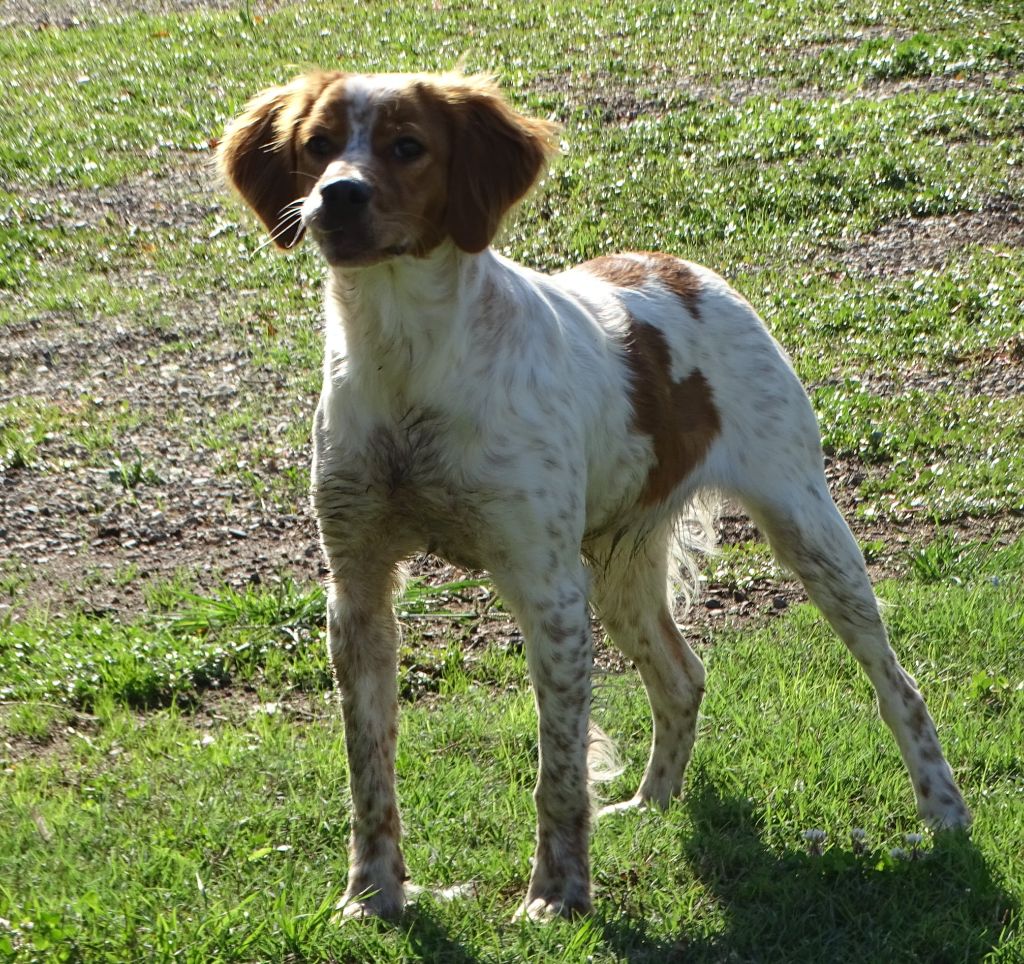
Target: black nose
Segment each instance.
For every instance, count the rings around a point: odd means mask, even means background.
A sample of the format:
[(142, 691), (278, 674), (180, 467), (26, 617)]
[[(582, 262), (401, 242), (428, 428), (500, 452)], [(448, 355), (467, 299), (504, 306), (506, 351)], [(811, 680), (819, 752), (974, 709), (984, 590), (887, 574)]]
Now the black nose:
[(329, 215), (342, 216), (361, 213), (369, 203), (373, 195), (373, 189), (367, 182), (352, 178), (341, 178), (327, 183), (320, 188), (322, 202)]

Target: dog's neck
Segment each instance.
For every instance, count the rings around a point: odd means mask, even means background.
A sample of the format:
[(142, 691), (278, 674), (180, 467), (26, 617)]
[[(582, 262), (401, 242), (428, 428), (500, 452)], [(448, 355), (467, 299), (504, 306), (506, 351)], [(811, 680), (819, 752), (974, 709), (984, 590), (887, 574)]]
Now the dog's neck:
[(407, 395), (419, 385), (425, 387), (464, 363), (472, 342), (469, 330), (480, 311), (482, 295), (494, 270), (499, 270), (498, 260), (489, 248), (480, 254), (467, 254), (448, 241), (424, 257), (398, 256), (367, 268), (334, 267), (329, 271), (327, 287), (327, 362), (334, 374), (342, 373), (368, 389), (375, 386), (386, 393)]

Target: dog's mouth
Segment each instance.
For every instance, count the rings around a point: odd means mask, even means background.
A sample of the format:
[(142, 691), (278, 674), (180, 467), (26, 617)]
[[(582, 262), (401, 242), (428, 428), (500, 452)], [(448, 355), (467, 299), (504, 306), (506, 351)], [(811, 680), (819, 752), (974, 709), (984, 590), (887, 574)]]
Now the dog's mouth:
[(404, 242), (389, 244), (381, 244), (374, 241), (367, 232), (349, 228), (333, 228), (328, 230), (318, 227), (315, 223), (309, 225), (310, 233), (316, 241), (325, 259), (331, 265), (336, 267), (351, 266), (362, 266), (377, 263), (388, 258), (400, 256), (409, 252), (411, 245)]

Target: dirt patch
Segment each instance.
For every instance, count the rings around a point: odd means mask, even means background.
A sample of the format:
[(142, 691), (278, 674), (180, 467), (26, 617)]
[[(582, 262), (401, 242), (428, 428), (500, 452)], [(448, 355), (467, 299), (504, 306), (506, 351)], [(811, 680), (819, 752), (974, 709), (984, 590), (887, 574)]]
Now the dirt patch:
[(982, 211), (923, 218), (906, 218), (887, 223), (876, 231), (849, 244), (840, 254), (841, 262), (852, 275), (883, 278), (899, 278), (921, 271), (941, 271), (951, 257), (971, 246), (1021, 247), (1024, 243), (1024, 212), (1013, 200), (993, 197)]
[(949, 358), (945, 368), (906, 368), (901, 370), (867, 371), (858, 374), (859, 385), (870, 394), (885, 398), (894, 398), (912, 392), (942, 392), (971, 397), (985, 396), (1004, 399), (1014, 398), (1024, 394), (1024, 336), (1016, 336), (998, 348), (986, 350), (959, 358)]
[(642, 116), (661, 116), (670, 112), (674, 106), (689, 101), (725, 101), (738, 105), (752, 97), (773, 94), (779, 91), (777, 81), (767, 77), (740, 79), (721, 84), (707, 84), (688, 77), (656, 72), (639, 83), (625, 82), (618, 76), (606, 71), (595, 71), (567, 74), (542, 74), (530, 80), (530, 93), (559, 96), (571, 111), (579, 110), (586, 118), (598, 118), (603, 123), (629, 123)]
[(26, 187), (19, 183), (0, 181), (0, 187), (23, 196), (25, 208), (34, 222), (43, 228), (71, 231), (87, 228), (165, 229), (169, 228), (186, 229), (202, 224), (207, 218), (223, 210), (222, 200), (226, 193), (220, 182), (210, 152), (166, 152), (167, 168), (130, 177), (113, 187), (76, 188), (47, 186)]
[[(580, 111), (584, 117), (597, 119), (606, 124), (628, 124), (640, 117), (660, 117), (670, 113), (677, 105), (692, 101), (726, 103), (739, 108), (750, 99), (761, 97), (779, 100), (820, 100), (830, 98), (849, 100), (886, 100), (909, 93), (952, 91), (990, 90), (994, 78), (1012, 80), (1015, 75), (1010, 71), (990, 71), (983, 74), (944, 74), (895, 80), (867, 80), (855, 91), (825, 86), (786, 87), (774, 76), (736, 77), (713, 83), (663, 69), (656, 68), (640, 81), (623, 80), (619, 75), (603, 70), (565, 74), (542, 74), (530, 79), (529, 90), (539, 95), (555, 96), (564, 101), (569, 111)], [(809, 60), (820, 57), (821, 51), (834, 48), (854, 49), (860, 41), (812, 44), (800, 48)]]
[[(309, 463), (309, 445), (288, 445), (272, 423), (239, 430), (230, 450), (209, 449), (202, 439), (213, 421), (256, 399), (297, 398), (297, 388), (280, 372), (254, 365), (247, 349), (221, 331), (210, 306), (189, 302), (177, 307), (174, 324), (166, 328), (96, 325), (74, 319), (50, 317), (19, 327), (6, 339), (0, 358), (4, 387), (0, 402), (32, 399), (65, 412), (84, 431), (110, 432), (112, 439), (93, 451), (60, 430), (45, 438), (32, 453), (27, 467), (12, 466), (0, 472), (0, 543), (6, 563), (2, 573), (18, 581), (12, 604), (60, 609), (69, 605), (128, 614), (144, 606), (147, 586), (182, 574), (201, 591), (226, 582), (238, 586), (288, 574), (304, 580), (317, 577), (319, 560), (315, 529), (299, 490), (290, 510), (264, 500), (246, 474), (272, 482), (274, 474), (304, 469)], [(311, 418), (316, 396), (306, 400)]]
[(805, 59), (816, 59), (829, 50), (841, 50), (848, 52), (855, 50), (866, 41), (879, 39), (897, 42), (909, 39), (913, 34), (911, 30), (896, 28), (889, 25), (860, 26), (857, 30), (838, 36), (798, 43), (791, 48), (795, 56)]
[[(29, 703), (0, 701), (0, 774), (27, 758), (37, 759), (44, 756), (62, 758), (69, 758), (73, 755), (75, 742), (83, 739), (88, 741), (97, 732), (99, 723), (96, 717), (65, 706), (47, 703)], [(11, 718), (27, 712), (37, 713), (39, 718), (33, 726), (34, 732), (31, 736), (20, 727), (10, 725)]]
[(909, 93), (937, 93), (945, 91), (990, 91), (994, 81), (1001, 80), (1013, 83), (1016, 73), (1009, 70), (988, 70), (983, 74), (951, 73), (894, 79), (869, 79), (863, 82), (857, 97), (874, 100), (883, 101)]
[[(280, 418), (269, 414), (255, 424), (240, 415), (238, 431), (216, 430), (216, 422), (238, 412), (275, 410), (281, 398), (312, 415), (317, 395), (302, 396), (301, 375), (255, 364), (247, 333), (220, 322), (221, 313), (243, 307), (251, 292), (222, 290), (164, 297), (158, 311), (131, 316), (93, 318), (74, 311), (36, 315), (6, 326), (0, 350), (0, 403), (36, 403), (63, 414), (77, 432), (53, 431), (30, 453), (27, 466), (0, 460), (0, 574), (14, 586), (0, 602), (20, 609), (38, 605), (57, 611), (72, 606), (129, 616), (145, 606), (149, 587), (178, 575), (201, 592), (226, 583), (239, 586), (290, 575), (306, 581), (319, 575), (319, 555), (315, 529), (300, 488), (284, 509), (278, 490), (273, 498), (258, 494), (287, 474), (304, 471), (310, 460), (309, 444), (285, 442)], [(27, 190), (26, 210), (47, 227), (108, 229), (118, 235), (133, 231), (157, 241), (168, 228), (188, 230), (206, 224), (221, 211), (224, 195), (206, 155), (179, 153), (167, 171), (136, 176), (113, 188)], [(174, 291), (160, 271), (115, 266), (110, 284)], [(212, 448), (206, 440), (211, 433), (231, 445)], [(90, 432), (104, 440), (83, 445)]]

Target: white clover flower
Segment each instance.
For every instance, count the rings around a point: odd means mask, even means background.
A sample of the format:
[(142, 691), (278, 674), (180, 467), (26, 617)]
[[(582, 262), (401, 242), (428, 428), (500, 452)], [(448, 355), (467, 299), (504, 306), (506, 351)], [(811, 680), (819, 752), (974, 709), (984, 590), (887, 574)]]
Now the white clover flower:
[(810, 855), (820, 856), (822, 852), (824, 843), (827, 838), (827, 834), (824, 830), (818, 829), (809, 829), (802, 832), (801, 836), (807, 842)]
[(911, 847), (910, 859), (918, 859), (922, 857), (923, 853), (920, 846), (924, 837), (919, 833), (908, 833), (904, 835), (905, 842)]

